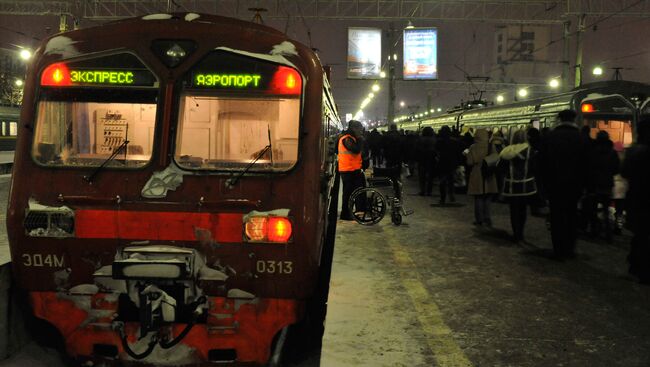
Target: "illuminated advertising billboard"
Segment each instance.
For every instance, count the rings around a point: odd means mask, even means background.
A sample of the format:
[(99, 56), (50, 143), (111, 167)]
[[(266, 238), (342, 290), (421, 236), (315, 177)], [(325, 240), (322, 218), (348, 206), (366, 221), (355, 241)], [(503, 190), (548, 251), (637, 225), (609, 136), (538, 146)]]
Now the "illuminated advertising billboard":
[(410, 29), (404, 29), (403, 40), (403, 78), (406, 80), (429, 80), (438, 78), (437, 65), (437, 28), (412, 28)]
[(353, 79), (376, 79), (380, 78), (381, 64), (381, 47), (382, 31), (377, 28), (348, 28), (347, 77)]

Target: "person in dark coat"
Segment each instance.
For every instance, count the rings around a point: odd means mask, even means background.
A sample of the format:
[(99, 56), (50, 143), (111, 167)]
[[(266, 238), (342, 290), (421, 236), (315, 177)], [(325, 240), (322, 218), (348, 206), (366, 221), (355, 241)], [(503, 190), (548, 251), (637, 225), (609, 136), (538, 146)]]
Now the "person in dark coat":
[(401, 167), (402, 159), (402, 141), (403, 137), (398, 133), (396, 124), (390, 124), (388, 130), (384, 136), (382, 140), (382, 146), (384, 154), (384, 158), (386, 162), (386, 167), (389, 168)]
[(416, 166), (418, 159), (416, 149), (418, 141), (420, 138), (415, 131), (406, 131), (403, 139), (401, 148), (403, 161), (406, 165), (408, 172), (406, 177), (411, 177), (415, 174), (416, 170)]
[(455, 202), (454, 189), (454, 178), (457, 167), (461, 165), (463, 159), (462, 152), (464, 149), (460, 141), (452, 137), (452, 132), (448, 125), (441, 126), (436, 144), (436, 148), (439, 160), (438, 161), (437, 170), (440, 180), (439, 184), (440, 196), (440, 204), (445, 205), (448, 194), (450, 202)]
[(626, 195), (626, 204), (628, 216), (627, 221), (633, 234), (630, 252), (628, 256), (629, 272), (638, 277), (642, 283), (650, 284), (650, 169), (650, 118), (646, 118), (637, 124), (637, 142), (627, 149), (622, 166), (621, 175), (628, 180), (628, 191)]
[(609, 134), (605, 131), (599, 131), (594, 142), (592, 143), (588, 158), (586, 189), (586, 196), (583, 202), (587, 216), (587, 221), (592, 235), (598, 235), (601, 228), (601, 222), (598, 216), (599, 212), (597, 207), (601, 206), (604, 217), (605, 234), (608, 242), (611, 242), (612, 230), (609, 221), (609, 207), (612, 200), (612, 189), (614, 185), (614, 177), (619, 171), (619, 159), (617, 154), (613, 148), (613, 143), (609, 138)]
[(375, 127), (369, 134), (367, 140), (367, 144), (369, 149), (371, 162), (373, 167), (377, 167), (381, 165), (383, 161), (381, 149), (381, 142), (382, 136)]
[(433, 128), (429, 127), (424, 127), (415, 147), (415, 155), (418, 163), (419, 193), (420, 196), (431, 196), (432, 193), (434, 173), (437, 161), (436, 140), (434, 133)]
[(544, 186), (549, 199), (551, 232), (554, 254), (558, 259), (575, 257), (575, 248), (577, 233), (577, 205), (584, 189), (586, 162), (584, 143), (579, 130), (575, 122), (576, 113), (571, 110), (563, 110), (558, 115), (559, 124), (544, 137), (541, 155), (541, 163), (543, 171)]
[(527, 207), (537, 193), (537, 188), (535, 174), (535, 157), (534, 150), (526, 140), (527, 136), (525, 130), (517, 130), (513, 136), (511, 144), (504, 148), (500, 154), (500, 159), (508, 163), (504, 173), (502, 190), (502, 194), (509, 204), (510, 208), (510, 217), (514, 242), (519, 243), (524, 242), (524, 230), (527, 214)]

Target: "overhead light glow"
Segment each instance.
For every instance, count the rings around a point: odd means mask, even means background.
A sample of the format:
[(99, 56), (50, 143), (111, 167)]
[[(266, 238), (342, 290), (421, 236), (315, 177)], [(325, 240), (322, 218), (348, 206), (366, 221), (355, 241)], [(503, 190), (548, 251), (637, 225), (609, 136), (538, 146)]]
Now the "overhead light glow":
[(503, 95), (497, 95), (496, 100), (499, 103), (504, 102), (505, 98)]
[(24, 83), (21, 79), (16, 79), (15, 81), (15, 85), (18, 87), (22, 87)]
[(19, 54), (21, 59), (25, 60), (29, 60), (31, 57), (32, 56), (30, 51), (26, 49), (22, 49)]
[(442, 108), (437, 108), (437, 112), (441, 112), (442, 110)]
[(528, 90), (524, 88), (520, 88), (522, 89), (519, 89), (518, 94), (520, 97), (526, 97), (528, 94)]
[(380, 89), (379, 85), (378, 84), (374, 84), (372, 87), (372, 91), (374, 92), (378, 92)]
[(598, 66), (595, 66), (592, 71), (593, 75), (598, 76), (602, 75), (603, 74), (603, 70), (602, 67)]
[(381, 71), (380, 74), (380, 78), (384, 78), (386, 77), (386, 73), (383, 71)]
[(558, 88), (560, 84), (559, 80), (556, 78), (554, 78), (549, 81), (549, 86), (552, 88)]

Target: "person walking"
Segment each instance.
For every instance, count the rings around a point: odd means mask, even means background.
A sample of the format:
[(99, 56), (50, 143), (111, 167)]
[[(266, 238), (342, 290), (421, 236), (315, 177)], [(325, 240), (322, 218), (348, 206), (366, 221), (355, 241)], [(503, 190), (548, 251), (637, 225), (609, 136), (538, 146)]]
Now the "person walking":
[(563, 110), (558, 115), (558, 125), (544, 137), (541, 155), (541, 162), (543, 169), (542, 176), (544, 180), (544, 187), (549, 199), (551, 234), (554, 254), (557, 259), (570, 258), (575, 258), (575, 247), (577, 236), (577, 210), (578, 202), (583, 192), (585, 180), (586, 161), (584, 141), (575, 122), (576, 113), (571, 110)]
[(627, 216), (627, 221), (633, 234), (630, 251), (628, 257), (629, 273), (638, 277), (640, 282), (650, 285), (650, 170), (647, 169), (650, 165), (650, 118), (645, 118), (637, 123), (637, 141), (626, 151), (622, 166), (621, 175), (628, 180), (628, 191), (626, 196)]
[(510, 217), (514, 242), (518, 244), (524, 242), (524, 229), (527, 217), (527, 208), (531, 203), (537, 193), (535, 173), (534, 150), (527, 141), (527, 133), (523, 130), (517, 130), (513, 135), (511, 144), (503, 149), (500, 154), (500, 159), (508, 163), (504, 173), (502, 194), (509, 204), (510, 210)]
[(486, 129), (478, 129), (474, 136), (474, 142), (467, 151), (466, 158), (470, 173), (467, 194), (474, 196), (474, 212), (475, 220), (473, 224), (478, 226), (483, 225), (491, 227), (492, 223), (490, 212), (490, 206), (491, 196), (498, 192), (495, 175), (491, 175), (487, 177), (483, 177), (482, 170), (483, 159), (489, 154), (493, 152), (493, 147), (490, 147), (488, 132)]
[(418, 172), (419, 186), (420, 190), (418, 194), (421, 196), (431, 196), (432, 194), (433, 182), (434, 174), (437, 162), (436, 141), (433, 128), (429, 127), (424, 127), (416, 145), (416, 159), (418, 163)]
[(342, 208), (340, 216), (340, 220), (353, 220), (348, 204), (351, 195), (357, 188), (365, 186), (365, 178), (362, 171), (362, 153), (364, 148), (363, 131), (363, 125), (358, 120), (350, 120), (348, 123), (348, 129), (343, 132), (338, 140), (338, 168), (341, 178), (343, 187), (342, 200)]
[[(604, 224), (605, 235), (608, 242), (612, 242), (612, 227), (609, 220), (609, 209), (612, 199), (612, 190), (614, 186), (614, 177), (619, 171), (620, 162), (618, 156), (613, 147), (613, 143), (610, 139), (607, 131), (599, 131), (596, 136), (595, 140), (592, 144), (587, 160), (586, 199), (582, 202), (586, 205), (587, 220), (589, 227), (589, 233), (593, 236), (597, 236)], [(602, 222), (599, 218), (599, 212), (601, 210), (604, 218)]]
[(438, 134), (438, 139), (436, 143), (436, 149), (439, 157), (437, 169), (440, 179), (439, 185), (440, 199), (439, 204), (444, 206), (448, 195), (450, 202), (455, 202), (454, 187), (455, 174), (457, 169), (462, 164), (462, 152), (463, 150), (462, 143), (452, 136), (452, 131), (448, 125), (443, 125)]

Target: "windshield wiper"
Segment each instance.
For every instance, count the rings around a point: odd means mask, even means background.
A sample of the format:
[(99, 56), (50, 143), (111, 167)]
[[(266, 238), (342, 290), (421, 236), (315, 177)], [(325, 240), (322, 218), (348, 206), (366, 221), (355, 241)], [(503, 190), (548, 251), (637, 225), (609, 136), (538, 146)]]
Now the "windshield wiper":
[(271, 165), (273, 165), (272, 144), (271, 142), (270, 127), (267, 126), (268, 138), (268, 145), (263, 148), (257, 155), (236, 177), (232, 177), (227, 180), (225, 184), (227, 188), (232, 189), (242, 176), (247, 173), (254, 164), (267, 152), (269, 152), (269, 154)]
[(126, 155), (126, 149), (129, 143), (129, 141), (128, 140), (124, 140), (124, 142), (114, 150), (112, 154), (98, 167), (88, 176), (84, 176), (84, 180), (88, 182), (88, 183), (92, 183), (93, 180), (96, 175), (111, 161), (123, 150), (125, 151), (125, 157)]

